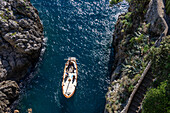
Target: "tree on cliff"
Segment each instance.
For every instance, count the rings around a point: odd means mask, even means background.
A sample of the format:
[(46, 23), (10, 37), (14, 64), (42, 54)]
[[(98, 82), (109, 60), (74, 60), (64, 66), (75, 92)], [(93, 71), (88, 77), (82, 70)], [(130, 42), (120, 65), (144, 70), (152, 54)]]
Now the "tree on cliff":
[(143, 107), (144, 109), (143, 108), (143, 113), (169, 113), (170, 111), (170, 104), (169, 99), (170, 101), (170, 86), (167, 81), (165, 81), (161, 83), (161, 85), (156, 88), (153, 88), (148, 91), (146, 95), (146, 97), (144, 101)]

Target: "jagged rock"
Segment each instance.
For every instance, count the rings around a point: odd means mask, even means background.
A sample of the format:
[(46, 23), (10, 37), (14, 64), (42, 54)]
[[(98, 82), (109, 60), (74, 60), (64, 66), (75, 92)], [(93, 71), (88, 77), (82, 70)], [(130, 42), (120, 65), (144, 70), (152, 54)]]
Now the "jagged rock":
[[(35, 63), (35, 60), (39, 57), (41, 48), (42, 48), (43, 38), (43, 28), (39, 18), (37, 10), (33, 7), (29, 1), (19, 0), (7, 0), (5, 1), (0, 1), (0, 53), (0, 57), (2, 58), (2, 62), (3, 68), (1, 69), (0, 70), (5, 70), (7, 71), (7, 75), (1, 74), (1, 80), (6, 78), (11, 78), (9, 77), (16, 78), (17, 81), (25, 75), (20, 75), (22, 74), (26, 74), (26, 73), (31, 66)], [(11, 74), (16, 71), (15, 75)]]
[(30, 28), (30, 24), (31, 26), (30, 21), (32, 20), (28, 19), (30, 20), (22, 19), (20, 20), (19, 21), (19, 25), (23, 28)]
[(9, 65), (9, 63), (5, 60), (3, 60), (2, 63), (4, 67), (8, 67)]
[(15, 81), (7, 80), (9, 81), (6, 81), (0, 82), (0, 113), (4, 113), (7, 109), (7, 108), (10, 103), (11, 102), (16, 98), (18, 97), (19, 93), (19, 87)]
[(11, 20), (7, 21), (9, 22), (9, 26), (12, 30), (13, 29), (17, 30), (19, 27), (18, 23), (16, 22), (18, 21)]
[(0, 81), (4, 80), (5, 78), (6, 80), (7, 74), (6, 68), (5, 70), (2, 64), (1, 59), (0, 61)]
[(0, 25), (1, 29), (0, 30), (3, 32), (5, 32), (9, 30), (9, 24), (8, 26), (7, 20), (3, 19), (1, 19), (0, 22), (1, 24)]
[(15, 81), (7, 80), (9, 81), (4, 81), (0, 83), (0, 87), (1, 85), (0, 90), (0, 91), (4, 93), (7, 97), (9, 100), (14, 98), (18, 96), (19, 92), (19, 87)]
[(0, 113), (1, 113), (5, 112), (8, 105), (18, 96), (19, 92), (19, 88), (16, 82), (10, 80), (14, 80), (18, 81), (25, 76), (38, 60), (42, 46), (44, 37), (43, 34), (43, 27), (41, 23), (38, 15), (38, 11), (32, 6), (29, 0), (0, 0)]

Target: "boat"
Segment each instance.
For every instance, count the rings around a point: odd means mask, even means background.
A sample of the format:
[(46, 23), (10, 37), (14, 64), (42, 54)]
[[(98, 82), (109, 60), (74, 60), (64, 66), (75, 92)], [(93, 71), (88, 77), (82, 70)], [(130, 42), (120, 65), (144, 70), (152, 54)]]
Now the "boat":
[(62, 92), (65, 97), (68, 98), (72, 97), (75, 92), (77, 84), (78, 69), (76, 59), (75, 57), (70, 57), (66, 60), (68, 60), (65, 64), (64, 73), (63, 73), (62, 88)]

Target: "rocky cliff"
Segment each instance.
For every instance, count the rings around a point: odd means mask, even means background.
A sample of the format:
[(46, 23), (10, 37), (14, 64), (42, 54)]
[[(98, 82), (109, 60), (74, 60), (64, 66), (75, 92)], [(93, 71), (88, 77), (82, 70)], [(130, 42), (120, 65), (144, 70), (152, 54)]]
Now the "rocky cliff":
[(119, 16), (118, 20), (115, 26), (115, 30), (113, 36), (113, 42), (115, 57), (114, 56), (115, 62), (113, 68), (113, 72), (111, 76), (111, 84), (108, 88), (108, 91), (106, 95), (106, 104), (105, 109), (106, 107), (105, 113), (109, 112), (110, 113), (117, 113), (121, 112), (126, 105), (129, 97), (134, 88), (141, 76), (149, 61), (148, 59), (148, 55), (151, 51), (150, 47), (154, 46), (156, 40), (164, 33), (164, 36), (168, 35), (168, 21), (165, 21), (169, 18), (165, 12), (165, 5), (163, 1), (164, 0), (128, 0), (130, 5), (128, 12)]
[(17, 84), (17, 83), (21, 82), (19, 80), (23, 79), (30, 71), (35, 65), (38, 60), (41, 50), (44, 36), (43, 35), (43, 27), (40, 21), (40, 19), (38, 15), (38, 11), (32, 6), (29, 0), (0, 0), (0, 113), (1, 113), (5, 112), (11, 103), (18, 97), (19, 93), (19, 88)]

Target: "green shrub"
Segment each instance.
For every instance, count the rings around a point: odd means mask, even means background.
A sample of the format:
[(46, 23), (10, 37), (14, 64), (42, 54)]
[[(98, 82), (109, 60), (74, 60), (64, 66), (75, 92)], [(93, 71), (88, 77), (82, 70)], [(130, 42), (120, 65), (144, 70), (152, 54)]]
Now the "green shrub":
[(123, 1), (124, 0), (110, 0), (109, 2), (111, 7), (112, 5), (113, 7), (113, 5)]
[(153, 88), (148, 91), (146, 95), (146, 97), (144, 101), (143, 108), (143, 113), (169, 113), (170, 111), (170, 101), (169, 103), (170, 97), (170, 84), (169, 86), (170, 80), (170, 70), (169, 72), (170, 66), (170, 50), (169, 52), (170, 44), (170, 36), (166, 36), (165, 38), (164, 36), (160, 46), (156, 48), (157, 47), (154, 47), (150, 48), (148, 56), (149, 56), (149, 60), (152, 60), (152, 64), (151, 68), (152, 72), (153, 75), (157, 75), (154, 77), (157, 77), (156, 81), (154, 81), (154, 86), (157, 86), (157, 88)]
[(134, 82), (136, 82), (140, 79), (141, 75), (140, 74), (136, 74), (134, 78), (133, 77)]
[(149, 22), (146, 26), (148, 29), (150, 27), (150, 23)]
[(123, 23), (123, 24), (127, 22), (127, 20), (125, 19), (120, 22)]
[(140, 34), (139, 36), (135, 38), (136, 42), (140, 43), (143, 39), (144, 38), (144, 34)]
[(170, 97), (170, 86), (167, 81), (165, 81), (161, 83), (161, 85), (156, 88), (153, 88), (149, 90), (146, 94), (146, 95), (143, 105), (143, 113), (168, 113), (170, 110), (170, 101), (169, 103)]
[(130, 3), (132, 0), (125, 0)]
[(126, 19), (130, 21), (131, 21), (130, 15), (131, 17), (132, 12), (128, 12), (125, 16)]
[(150, 51), (148, 56), (150, 61), (151, 59), (152, 61), (152, 70), (154, 74), (155, 75), (157, 75), (155, 76), (160, 78), (156, 81), (160, 81), (160, 82), (167, 79), (167, 77), (170, 77), (168, 74), (170, 73), (170, 50), (169, 52), (170, 48), (170, 35), (166, 37), (164, 37), (164, 39), (161, 43), (161, 44), (158, 48), (152, 47), (151, 47), (149, 51)]
[(124, 29), (122, 29), (121, 31), (123, 34), (124, 30)]
[(133, 37), (130, 39), (130, 43), (132, 43), (132, 45), (135, 41), (135, 37)]
[(131, 84), (128, 88), (128, 92), (132, 92), (134, 88), (135, 87)]
[(144, 51), (145, 54), (149, 49), (149, 46), (147, 45), (145, 45), (144, 48), (143, 52)]

